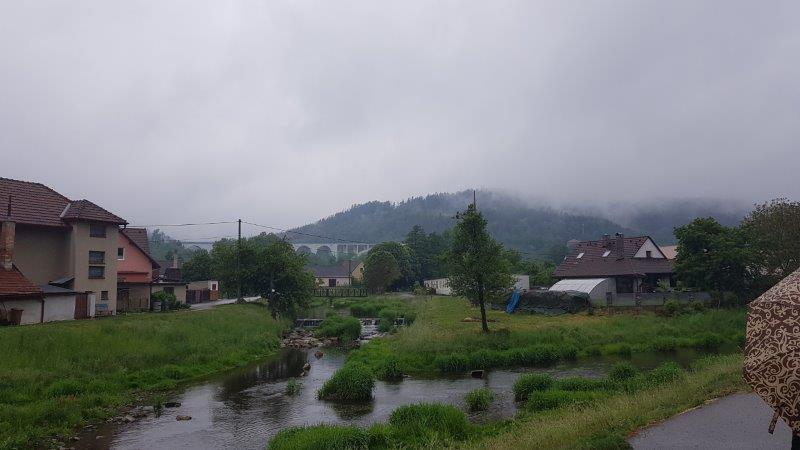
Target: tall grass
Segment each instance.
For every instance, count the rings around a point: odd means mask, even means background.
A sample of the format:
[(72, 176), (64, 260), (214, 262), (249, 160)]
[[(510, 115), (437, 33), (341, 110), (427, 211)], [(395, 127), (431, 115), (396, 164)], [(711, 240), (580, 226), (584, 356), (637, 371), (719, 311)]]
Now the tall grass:
[(653, 313), (606, 315), (577, 314), (554, 317), (520, 314), (509, 315), (501, 311), (488, 311), (491, 333), (481, 333), (479, 323), (461, 321), (466, 317), (480, 314), (466, 300), (459, 298), (433, 297), (421, 304), (414, 325), (399, 329), (392, 338), (374, 341), (355, 352), (351, 358), (375, 367), (388, 355), (394, 355), (409, 374), (421, 374), (443, 372), (459, 372), (475, 369), (509, 366), (547, 365), (561, 360), (606, 355), (628, 355), (655, 351), (668, 352), (681, 348), (693, 348), (704, 351), (714, 351), (724, 345), (740, 345), (745, 328), (746, 315), (744, 309), (704, 311), (664, 318)]
[(286, 324), (272, 320), (261, 308), (251, 305), (231, 305), (207, 311), (185, 311), (168, 314), (140, 314), (102, 319), (0, 328), (0, 417), (0, 448), (15, 447), (28, 447), (53, 434), (70, 435), (77, 426), (89, 421), (108, 417), (140, 395), (175, 388), (178, 383), (250, 363), (274, 353), (279, 345), (279, 332)]
[(375, 377), (372, 371), (363, 365), (356, 363), (349, 363), (336, 371), (332, 377), (325, 382), (318, 392), (318, 398), (325, 400), (347, 402), (357, 402), (372, 400), (372, 394), (375, 384)]
[(336, 315), (328, 315), (322, 322), (319, 327), (315, 330), (315, 335), (323, 337), (337, 337), (346, 340), (352, 341), (358, 339), (361, 333), (361, 323), (358, 319), (351, 317), (344, 317)]

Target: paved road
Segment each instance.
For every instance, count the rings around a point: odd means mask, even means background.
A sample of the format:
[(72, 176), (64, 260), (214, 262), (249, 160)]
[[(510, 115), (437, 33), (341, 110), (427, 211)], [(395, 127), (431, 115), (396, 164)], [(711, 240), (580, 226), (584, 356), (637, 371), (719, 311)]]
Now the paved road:
[[(190, 305), (190, 309), (195, 310), (200, 310), (209, 309), (219, 305), (232, 304), (236, 302), (236, 299), (221, 299), (216, 301), (203, 303), (198, 303)], [(245, 297), (244, 300), (249, 301), (257, 300), (261, 297)]]
[(773, 414), (772, 410), (753, 393), (727, 396), (702, 407), (688, 411), (649, 428), (642, 430), (628, 441), (634, 449), (776, 449), (784, 450), (791, 448), (791, 433), (785, 422), (779, 420), (773, 435), (768, 434), (768, 426)]

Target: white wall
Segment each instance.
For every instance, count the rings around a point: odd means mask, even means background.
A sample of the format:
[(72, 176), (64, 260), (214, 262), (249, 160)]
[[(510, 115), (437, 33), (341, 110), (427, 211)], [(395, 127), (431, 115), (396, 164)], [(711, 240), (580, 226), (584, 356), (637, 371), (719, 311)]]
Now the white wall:
[(516, 281), (515, 282), (514, 288), (523, 291), (530, 289), (529, 275), (520, 274), (522, 275), (513, 275)]
[(21, 324), (29, 324), (40, 323), (41, 313), (41, 303), (40, 299), (29, 299), (25, 300), (3, 301), (3, 304), (10, 313), (11, 308), (23, 309)]
[(70, 320), (74, 320), (75, 306), (76, 302), (74, 294), (68, 294), (66, 295), (55, 295), (45, 297), (44, 321), (47, 322), (51, 321)]
[(648, 239), (637, 252), (634, 257), (639, 258), (647, 258), (646, 252), (651, 250), (651, 258), (664, 259), (663, 255), (659, 249), (652, 240)]
[(350, 277), (324, 277), (322, 278), (317, 278), (317, 283), (318, 287), (322, 288), (329, 287), (329, 279), (336, 279), (336, 287), (345, 286), (350, 286)]
[(452, 291), (449, 285), (449, 278), (442, 278), (438, 279), (424, 280), (423, 282), (425, 287), (435, 289), (436, 295), (452, 295)]

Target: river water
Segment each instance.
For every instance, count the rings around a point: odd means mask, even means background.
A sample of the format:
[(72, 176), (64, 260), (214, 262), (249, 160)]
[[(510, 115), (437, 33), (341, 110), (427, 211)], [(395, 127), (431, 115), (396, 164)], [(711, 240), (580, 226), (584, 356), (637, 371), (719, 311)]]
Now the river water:
[[(211, 380), (190, 386), (170, 399), (181, 403), (180, 407), (166, 409), (161, 417), (150, 416), (128, 424), (104, 424), (96, 430), (85, 432), (75, 448), (93, 449), (263, 449), (270, 438), (283, 428), (321, 423), (363, 425), (386, 421), (393, 410), (401, 405), (424, 402), (441, 402), (463, 407), (463, 396), (475, 388), (486, 387), (495, 392), (495, 400), (490, 411), (469, 417), (475, 421), (483, 421), (515, 416), (516, 411), (511, 388), (521, 373), (534, 371), (560, 377), (569, 376), (602, 377), (619, 358), (600, 358), (560, 364), (550, 368), (489, 371), (483, 380), (468, 377), (423, 379), (409, 378), (397, 383), (377, 382), (373, 401), (365, 405), (342, 405), (316, 400), (316, 390), (344, 363), (345, 354), (326, 351), (322, 358), (316, 359), (314, 350), (307, 351), (284, 349), (277, 357), (265, 363), (239, 370)], [(629, 359), (633, 364), (645, 369), (654, 367), (665, 360), (675, 360), (685, 365), (699, 354), (690, 350), (682, 350), (668, 355), (653, 354), (635, 355)], [(306, 361), (312, 364), (308, 376), (297, 379), (303, 386), (299, 394), (292, 396), (285, 395), (287, 379), (299, 375)], [(190, 415), (192, 420), (176, 421), (178, 415)]]

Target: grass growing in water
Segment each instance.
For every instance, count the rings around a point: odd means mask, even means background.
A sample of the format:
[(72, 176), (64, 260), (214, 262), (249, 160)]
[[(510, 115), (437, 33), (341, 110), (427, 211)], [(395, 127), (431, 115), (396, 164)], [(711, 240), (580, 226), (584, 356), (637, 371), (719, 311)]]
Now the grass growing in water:
[(292, 396), (298, 394), (301, 388), (301, 385), (297, 381), (295, 378), (290, 378), (287, 383), (286, 388), (286, 394)]
[(490, 389), (484, 388), (476, 389), (468, 393), (465, 397), (465, 401), (470, 412), (481, 411), (486, 411), (489, 407), (494, 398), (494, 395)]
[(349, 363), (336, 371), (333, 376), (324, 383), (317, 395), (319, 399), (332, 401), (351, 402), (367, 401), (372, 399), (372, 394), (375, 384), (375, 378), (373, 373), (370, 369), (363, 365), (355, 363)]
[(353, 341), (359, 338), (361, 331), (361, 324), (358, 319), (351, 317), (344, 317), (336, 315), (328, 315), (322, 322), (319, 327), (315, 330), (315, 335), (322, 337), (338, 337), (343, 340)]
[(278, 349), (279, 332), (286, 324), (272, 320), (261, 307), (253, 305), (230, 305), (206, 311), (181, 311), (168, 314), (139, 314), (94, 320), (74, 321), (18, 327), (0, 327), (0, 388), (0, 447), (29, 447), (49, 436), (56, 434), (69, 436), (77, 426), (91, 420), (103, 419), (115, 414), (120, 407), (134, 401), (140, 395), (175, 388), (178, 383), (244, 365), (271, 355)]

